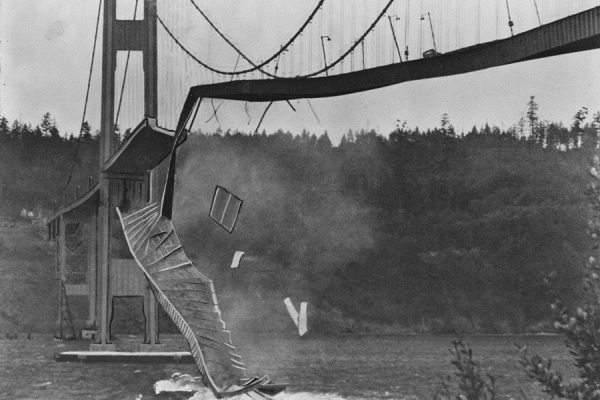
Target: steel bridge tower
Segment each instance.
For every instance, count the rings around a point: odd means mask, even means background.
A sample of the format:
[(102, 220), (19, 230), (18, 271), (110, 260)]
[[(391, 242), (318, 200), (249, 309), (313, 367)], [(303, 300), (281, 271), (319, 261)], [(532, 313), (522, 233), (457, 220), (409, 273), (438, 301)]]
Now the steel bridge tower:
[(158, 112), (157, 93), (157, 35), (156, 0), (143, 0), (143, 19), (127, 20), (117, 19), (117, 0), (104, 0), (103, 11), (103, 37), (99, 182), (85, 194), (56, 212), (49, 222), (50, 238), (55, 238), (57, 276), (60, 282), (59, 305), (59, 323), (61, 330), (67, 314), (70, 321), (67, 298), (73, 296), (88, 296), (88, 317), (81, 336), (94, 335), (95, 339), (89, 349), (95, 351), (117, 350), (111, 339), (110, 325), (113, 317), (113, 299), (120, 297), (135, 297), (142, 299), (145, 319), (145, 338), (140, 350), (150, 350), (158, 345), (158, 304), (143, 273), (136, 264), (128, 248), (116, 211), (116, 207), (126, 210), (142, 208), (152, 201), (156, 201), (158, 194), (158, 173), (146, 171), (155, 167), (164, 156), (154, 157), (152, 164), (147, 164), (148, 153), (157, 148), (162, 148), (169, 152), (171, 144), (164, 141), (165, 136), (160, 138), (146, 137), (141, 141), (128, 140), (117, 149), (118, 141), (115, 131), (115, 94), (117, 55), (120, 51), (141, 51), (143, 58), (144, 88), (144, 122), (155, 121)]
[[(142, 176), (130, 176), (106, 171), (104, 167), (116, 150), (115, 119), (115, 94), (117, 55), (118, 51), (141, 51), (143, 55), (144, 85), (144, 114), (156, 118), (158, 109), (157, 98), (157, 45), (156, 0), (144, 0), (144, 14), (142, 20), (117, 20), (117, 0), (104, 0), (102, 71), (102, 86), (99, 189), (97, 267), (96, 297), (90, 295), (90, 299), (96, 298), (97, 343), (92, 345), (92, 350), (102, 350), (115, 347), (110, 342), (110, 322), (112, 318), (112, 300), (114, 296), (143, 296), (146, 319), (145, 334), (147, 343), (153, 345), (157, 343), (158, 335), (157, 303), (145, 279), (132, 258), (120, 258), (120, 245), (124, 240), (115, 210), (116, 205), (133, 207), (131, 203), (149, 201), (156, 195), (151, 189), (151, 179), (148, 175)], [(140, 193), (135, 193), (136, 185)], [(125, 253), (129, 250), (125, 247)]]

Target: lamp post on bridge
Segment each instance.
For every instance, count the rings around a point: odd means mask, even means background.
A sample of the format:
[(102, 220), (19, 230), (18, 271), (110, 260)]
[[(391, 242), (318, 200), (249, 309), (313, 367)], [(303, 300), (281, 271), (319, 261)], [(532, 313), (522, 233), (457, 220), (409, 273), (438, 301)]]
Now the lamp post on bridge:
[(331, 41), (331, 39), (330, 37), (326, 35), (322, 35), (321, 38), (322, 46), (324, 61), (324, 66), (327, 77), (328, 75), (327, 65), (325, 49), (324, 45), (324, 41), (323, 39), (327, 38), (327, 41)]
[(429, 16), (428, 17), (430, 28), (432, 38), (434, 54), (437, 54), (437, 47), (436, 45), (434, 33), (431, 19), (430, 12), (426, 13), (428, 14), (422, 14), (420, 19), (423, 21), (425, 20), (425, 15)]
[[(397, 50), (400, 62), (402, 62), (401, 52), (400, 51), (395, 32), (394, 27), (392, 21), (392, 17), (396, 17), (395, 18), (396, 21), (400, 20), (400, 17), (396, 15), (390, 15), (392, 16), (388, 16), (389, 21), (396, 49)], [(392, 61), (393, 63), (393, 58)]]

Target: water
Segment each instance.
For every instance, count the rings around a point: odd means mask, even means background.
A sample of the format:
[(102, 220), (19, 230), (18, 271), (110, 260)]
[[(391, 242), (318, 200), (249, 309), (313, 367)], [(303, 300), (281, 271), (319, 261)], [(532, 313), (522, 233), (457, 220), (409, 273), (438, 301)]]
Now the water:
[[(455, 336), (378, 336), (350, 335), (319, 337), (310, 334), (302, 340), (295, 335), (275, 335), (247, 336), (234, 342), (249, 369), (249, 375), (268, 374), (274, 382), (289, 382), (288, 391), (277, 396), (277, 400), (326, 400), (391, 399), (432, 399), (442, 377), (452, 373), (450, 348)], [(169, 380), (175, 374), (188, 374), (193, 377), (198, 375), (193, 364), (85, 364), (54, 361), (54, 352), (89, 348), (89, 341), (66, 342), (54, 341), (50, 335), (34, 335), (34, 340), (0, 340), (0, 399), (191, 399), (213, 399), (212, 395), (204, 391), (171, 392), (163, 391), (157, 394), (154, 387)], [(528, 345), (530, 352), (553, 357), (555, 365), (569, 377), (573, 375), (572, 362), (562, 343), (562, 338), (553, 336), (477, 336), (468, 338), (481, 365), (498, 377), (501, 398), (515, 398), (540, 399), (544, 397), (538, 386), (528, 380), (518, 364), (514, 342)], [(171, 350), (185, 350), (185, 344), (180, 336), (166, 334), (161, 340)], [(119, 336), (115, 342), (120, 350), (132, 350), (142, 339), (137, 337)]]

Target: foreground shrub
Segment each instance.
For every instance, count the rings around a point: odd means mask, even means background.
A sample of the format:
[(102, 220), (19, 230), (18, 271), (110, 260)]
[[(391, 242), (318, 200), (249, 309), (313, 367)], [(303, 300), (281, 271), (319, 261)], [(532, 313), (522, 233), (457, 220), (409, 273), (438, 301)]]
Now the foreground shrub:
[[(520, 362), (529, 377), (542, 384), (544, 392), (554, 397), (577, 400), (590, 399), (600, 399), (600, 284), (599, 279), (600, 265), (595, 257), (590, 257), (584, 269), (584, 291), (582, 304), (574, 313), (557, 301), (552, 306), (555, 318), (554, 326), (565, 335), (565, 343), (574, 359), (579, 378), (566, 382), (561, 373), (552, 369), (552, 361), (537, 355), (528, 356), (526, 347), (520, 347)], [(600, 172), (600, 159), (596, 155), (590, 172), (593, 178), (587, 189), (587, 193), (591, 209), (591, 217), (588, 223), (588, 232), (594, 242), (594, 250), (598, 252), (598, 239), (600, 235)]]
[(464, 343), (460, 339), (452, 342), (454, 348), (450, 350), (455, 359), (451, 363), (456, 369), (455, 375), (457, 379), (456, 384), (453, 384), (454, 380), (450, 374), (442, 381), (441, 385), (434, 397), (437, 400), (493, 400), (497, 398), (496, 377), (482, 369), (479, 362), (474, 359), (472, 350), (469, 345)]

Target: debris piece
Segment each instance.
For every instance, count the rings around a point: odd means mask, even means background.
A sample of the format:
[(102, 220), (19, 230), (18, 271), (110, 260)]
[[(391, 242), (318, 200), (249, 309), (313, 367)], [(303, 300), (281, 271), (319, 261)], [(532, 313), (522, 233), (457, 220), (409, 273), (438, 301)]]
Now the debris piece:
[(231, 268), (237, 268), (239, 265), (241, 259), (244, 254), (244, 252), (242, 251), (236, 251), (233, 258), (231, 265)]

